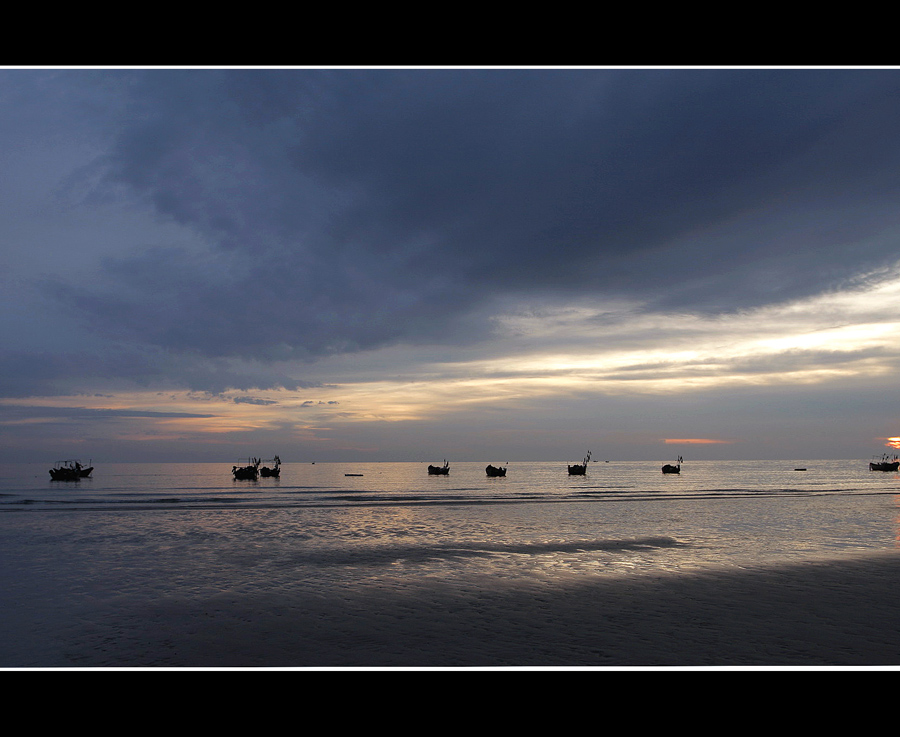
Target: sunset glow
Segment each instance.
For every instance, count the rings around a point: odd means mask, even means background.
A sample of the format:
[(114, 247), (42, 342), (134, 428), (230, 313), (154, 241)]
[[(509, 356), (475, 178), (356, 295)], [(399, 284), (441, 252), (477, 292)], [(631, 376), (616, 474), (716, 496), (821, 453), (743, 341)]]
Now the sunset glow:
[[(815, 386), (842, 381), (876, 380), (893, 376), (900, 354), (892, 345), (899, 326), (892, 319), (900, 308), (897, 272), (892, 272), (865, 290), (828, 296), (828, 304), (845, 303), (844, 320), (857, 315), (868, 322), (835, 327), (821, 297), (715, 319), (691, 315), (648, 315), (632, 304), (617, 312), (579, 308), (564, 312), (554, 321), (551, 344), (562, 341), (583, 346), (576, 352), (546, 351), (536, 342), (548, 327), (541, 321), (499, 318), (507, 329), (503, 340), (471, 351), (469, 360), (433, 362), (423, 356), (407, 375), (370, 381), (335, 370), (327, 358), (304, 368), (316, 370), (321, 388), (296, 392), (279, 389), (215, 393), (178, 391), (130, 392), (1, 400), (0, 406), (34, 408), (39, 417), (16, 413), (0, 421), (0, 427), (64, 423), (75, 431), (88, 416), (103, 420), (116, 439), (138, 442), (205, 438), (214, 444), (251, 433), (280, 434), (291, 442), (317, 443), (360, 425), (440, 422), (476, 411), (516, 412), (536, 402), (557, 399), (699, 394), (729, 390), (737, 393), (755, 387)], [(702, 437), (666, 438), (663, 443), (708, 446), (736, 445), (734, 440)], [(356, 366), (364, 371), (367, 360), (391, 361), (391, 349), (360, 355)], [(872, 305), (885, 312), (885, 323), (872, 323)], [(889, 438), (886, 446), (900, 448), (900, 438)], [(597, 428), (606, 431), (602, 417)]]

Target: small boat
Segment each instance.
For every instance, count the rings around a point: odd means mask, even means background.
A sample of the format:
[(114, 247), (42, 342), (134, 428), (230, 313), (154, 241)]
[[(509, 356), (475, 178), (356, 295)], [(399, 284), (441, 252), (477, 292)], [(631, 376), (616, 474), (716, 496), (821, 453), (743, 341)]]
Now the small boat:
[(585, 475), (590, 458), (592, 453), (589, 451), (585, 457), (582, 464), (568, 465), (568, 473), (571, 475)]
[(235, 480), (257, 480), (259, 477), (259, 466), (261, 462), (261, 459), (255, 458), (253, 459), (248, 459), (249, 461), (248, 465), (243, 467), (233, 466), (232, 471)]
[(502, 467), (496, 467), (490, 464), (485, 469), (487, 476), (492, 477), (505, 477), (506, 475), (507, 469)]
[(259, 469), (259, 475), (263, 477), (280, 477), (280, 466), (281, 462), (279, 456), (275, 455), (272, 468), (265, 466)]
[(900, 468), (900, 461), (896, 461), (892, 462), (870, 462), (869, 466), (870, 470), (885, 471), (898, 471)]
[(55, 467), (50, 470), (51, 480), (64, 481), (76, 481), (90, 476), (93, 470), (92, 464), (86, 467), (78, 460), (68, 460), (64, 461), (58, 461)]
[(345, 473), (344, 476), (347, 477), (360, 477), (364, 475), (361, 473)]
[(77, 472), (73, 469), (65, 467), (57, 467), (50, 470), (51, 480), (58, 481), (77, 481), (81, 478)]
[(880, 461), (870, 462), (869, 465), (869, 469), (873, 471), (883, 471), (888, 472), (900, 470), (900, 459), (898, 459), (896, 455), (891, 458), (886, 454), (884, 454)]
[(428, 474), (433, 475), (449, 475), (449, 464), (445, 458), (443, 466), (438, 466), (428, 465)]
[(678, 457), (677, 465), (670, 464), (666, 464), (662, 466), (662, 473), (667, 474), (680, 474), (681, 462), (682, 464), (683, 460), (681, 456)]

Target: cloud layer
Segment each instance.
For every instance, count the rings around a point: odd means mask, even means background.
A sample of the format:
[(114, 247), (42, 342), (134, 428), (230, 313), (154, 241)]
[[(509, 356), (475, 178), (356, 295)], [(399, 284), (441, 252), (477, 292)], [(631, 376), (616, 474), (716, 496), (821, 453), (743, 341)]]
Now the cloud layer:
[[(176, 245), (109, 254), (98, 282), (69, 284), (62, 294), (104, 335), (133, 335), (153, 345), (212, 356), (275, 357), (371, 348), (397, 341), (469, 340), (474, 324), (464, 318), (499, 294), (628, 295), (670, 308), (724, 310), (810, 294), (897, 254), (883, 230), (894, 227), (895, 169), (900, 155), (898, 78), (894, 72), (813, 71), (469, 70), (157, 70), (121, 73), (128, 83), (112, 86), (119, 115), (105, 142), (102, 184), (125, 192), (203, 239), (204, 250)], [(70, 83), (96, 96), (106, 74), (81, 72)]]
[[(4, 310), (9, 315), (0, 396), (23, 399), (138, 388), (250, 393), (240, 401), (247, 408), (276, 402), (251, 392), (280, 389), (297, 392), (329, 383), (322, 361), (337, 372), (341, 356), (359, 356), (360, 371), (412, 348), (451, 355), (459, 372), (527, 357), (578, 353), (597, 343), (628, 351), (647, 331), (669, 331), (669, 343), (692, 339), (686, 315), (701, 332), (727, 317), (742, 330), (758, 330), (762, 319), (789, 320), (789, 304), (807, 304), (852, 332), (861, 312), (827, 296), (856, 293), (858, 278), (889, 274), (897, 260), (900, 147), (900, 75), (896, 70), (678, 69), (122, 69), (118, 70), (0, 70), (6, 182), (1, 184)], [(786, 354), (760, 345), (753, 355), (717, 356), (734, 372), (779, 374)], [(846, 360), (831, 345), (792, 346), (792, 362), (820, 372)], [(656, 380), (669, 370), (656, 361), (636, 361), (603, 369), (622, 384)], [(672, 368), (673, 380), (685, 385), (716, 373), (710, 356)], [(872, 365), (885, 350), (880, 339), (853, 360)], [(397, 376), (407, 370), (400, 364), (379, 367), (382, 376)]]

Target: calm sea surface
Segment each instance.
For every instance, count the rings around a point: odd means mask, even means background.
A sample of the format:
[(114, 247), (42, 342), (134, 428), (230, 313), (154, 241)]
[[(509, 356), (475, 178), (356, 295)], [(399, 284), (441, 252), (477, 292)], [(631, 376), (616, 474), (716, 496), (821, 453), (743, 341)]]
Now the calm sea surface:
[[(530, 601), (545, 600), (556, 588), (600, 578), (668, 577), (722, 569), (735, 571), (896, 551), (900, 537), (900, 474), (868, 471), (868, 461), (685, 462), (680, 475), (662, 475), (659, 462), (592, 462), (585, 477), (568, 476), (565, 462), (510, 462), (506, 478), (487, 478), (482, 463), (452, 462), (449, 476), (428, 476), (425, 463), (284, 463), (278, 480), (233, 481), (230, 464), (96, 464), (93, 477), (76, 482), (51, 482), (47, 465), (0, 464), (0, 666), (180, 665), (211, 662), (272, 664), (295, 641), (277, 641), (278, 621), (306, 622), (308, 640), (341, 648), (341, 663), (353, 663), (364, 646), (374, 653), (367, 662), (379, 663), (385, 647), (348, 633), (347, 618), (375, 627), (383, 616), (376, 602), (392, 601), (400, 633), (413, 606), (436, 614), (445, 603), (427, 606), (445, 591), (461, 592), (476, 612), (483, 591), (533, 591)], [(219, 623), (218, 638), (251, 628), (253, 645), (242, 652), (231, 639), (219, 661), (185, 653), (210, 627), (190, 624), (179, 640), (170, 626), (177, 620)], [(337, 656), (322, 655), (319, 662), (331, 664)]]
[(895, 548), (900, 538), (900, 474), (868, 471), (868, 460), (800, 460), (796, 461), (686, 462), (680, 475), (661, 474), (659, 462), (592, 462), (585, 477), (569, 476), (565, 462), (509, 462), (506, 478), (487, 478), (483, 463), (453, 462), (449, 476), (428, 476), (425, 463), (284, 463), (279, 478), (237, 482), (226, 464), (97, 464), (92, 477), (76, 482), (54, 482), (46, 465), (0, 464), (0, 527), (9, 541), (16, 531), (54, 531), (58, 542), (104, 554), (104, 546), (138, 545), (163, 553), (188, 544), (199, 551), (205, 544), (231, 554), (238, 550), (288, 554), (313, 566), (320, 564), (332, 574), (345, 560), (396, 569), (415, 564), (428, 571), (450, 565), (525, 572), (540, 568), (603, 571), (778, 562)]

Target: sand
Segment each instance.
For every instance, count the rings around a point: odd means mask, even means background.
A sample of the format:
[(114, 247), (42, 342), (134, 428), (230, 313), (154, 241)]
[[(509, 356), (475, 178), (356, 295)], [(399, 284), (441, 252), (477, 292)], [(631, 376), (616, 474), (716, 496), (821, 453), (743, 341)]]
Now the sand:
[(486, 580), (325, 593), (282, 587), (249, 596), (227, 591), (200, 598), (164, 597), (147, 601), (99, 593), (95, 601), (68, 608), (61, 602), (35, 608), (34, 601), (5, 605), (0, 624), (0, 668), (565, 668), (892, 667), (900, 664), (900, 554), (891, 552), (852, 559), (769, 568), (644, 575), (617, 579), (610, 577), (496, 586)]

